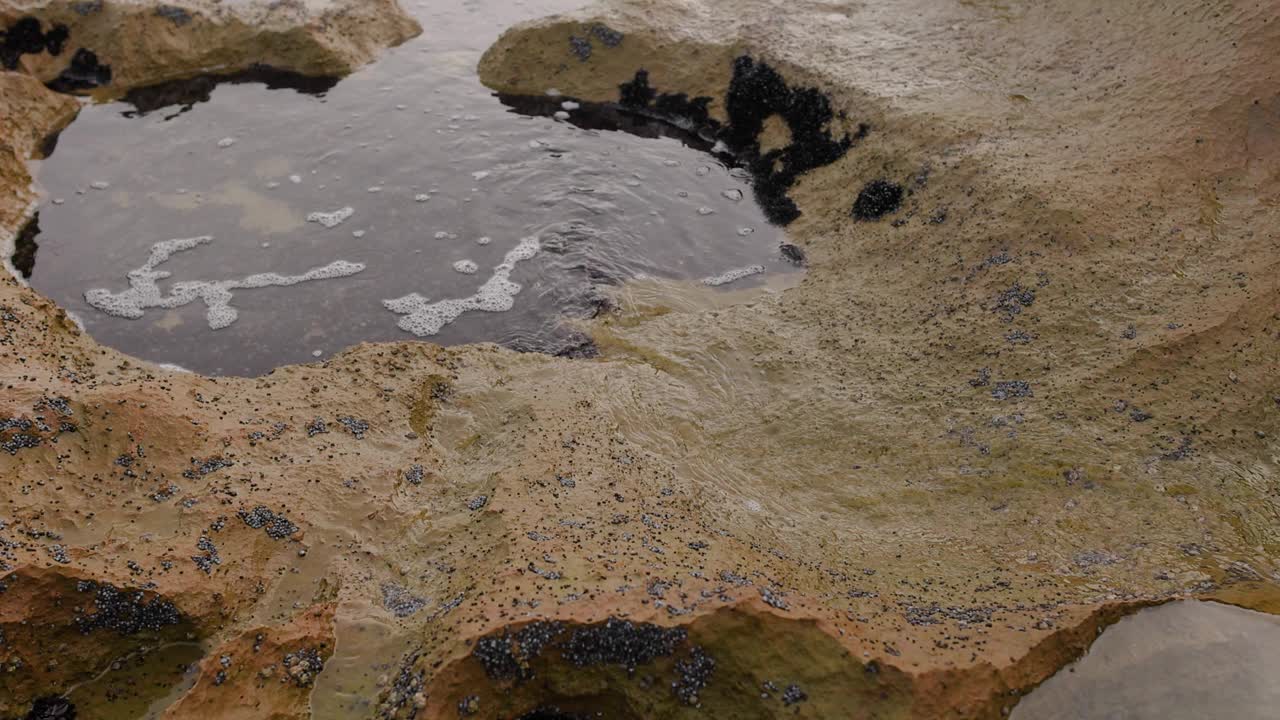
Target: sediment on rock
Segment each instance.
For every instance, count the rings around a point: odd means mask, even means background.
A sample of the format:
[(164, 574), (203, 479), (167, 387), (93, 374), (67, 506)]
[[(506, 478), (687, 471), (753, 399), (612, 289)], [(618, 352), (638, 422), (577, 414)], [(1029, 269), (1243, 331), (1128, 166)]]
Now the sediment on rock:
[[(1016, 8), (868, 4), (777, 19), (776, 2), (654, 0), (521, 26), (502, 38), (481, 62), (481, 78), (503, 94), (572, 97), (666, 118), (761, 161), (758, 178), (782, 173), (785, 193), (768, 192), (810, 272), (787, 293), (681, 298), (635, 282), (617, 293), (616, 311), (584, 324), (591, 360), (415, 343), (356, 346), (329, 361), (244, 380), (171, 373), (95, 344), (50, 301), (6, 279), (0, 283), (0, 477), (0, 564), (0, 622), (23, 665), (5, 676), (3, 715), (50, 707), (69, 686), (154, 634), (202, 640), (194, 687), (175, 675), (169, 718), (276, 711), (287, 717), (551, 717), (606, 711), (617, 716), (997, 718), (1123, 613), (1179, 597), (1217, 597), (1274, 612), (1278, 562), (1273, 441), (1279, 435), (1275, 249), (1262, 232), (1275, 224), (1276, 103), (1266, 101), (1280, 27), (1246, 8), (1178, 25), (1204, 44), (1167, 45), (1169, 13), (1093, 3)], [(251, 61), (326, 74), (407, 30), (402, 18), (345, 41), (341, 24), (302, 28), (306, 12), (280, 6), (258, 33), (236, 12), (134, 3), (24, 3), (4, 21), (39, 15), (40, 48), (26, 29), (16, 72), (0, 73), (0, 108), (16, 108), (0, 139), (1, 227), (19, 229), (33, 195), (25, 162), (74, 111), (75, 101), (45, 88), (85, 48), (77, 78), (109, 64), (112, 92)], [(763, 84), (769, 116), (730, 110), (735, 77)], [(197, 83), (135, 95), (140, 105), (200, 99)], [(1083, 133), (1104, 118), (1156, 117), (1137, 134), (1117, 120), (1105, 132)], [(120, 38), (108, 37), (96, 14), (124, 22)], [(42, 626), (64, 647), (50, 659)], [(1047, 54), (1080, 72), (1043, 68)]]
[[(422, 29), (392, 0), (353, 3), (329, 1), (284, 4), (251, 2), (221, 3), (198, 0), (161, 4), (139, 0), (113, 0), (109, 2), (82, 2), (78, 0), (41, 0), (0, 5), (0, 29), (44, 38), (40, 43), (25, 41), (5, 55), (6, 70), (26, 72), (64, 92), (93, 92), (101, 96), (117, 96), (131, 89), (207, 72), (232, 73), (263, 65), (308, 76), (331, 77), (344, 75), (373, 59), (380, 50), (398, 44), (420, 33)], [(47, 40), (51, 33), (59, 41), (52, 43)]]

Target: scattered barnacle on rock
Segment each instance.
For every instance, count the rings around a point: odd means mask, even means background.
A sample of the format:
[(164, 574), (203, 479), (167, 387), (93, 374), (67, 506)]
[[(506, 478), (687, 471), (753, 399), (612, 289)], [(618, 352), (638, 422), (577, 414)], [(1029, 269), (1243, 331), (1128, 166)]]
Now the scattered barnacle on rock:
[(569, 39), (570, 52), (577, 57), (580, 62), (585, 62), (590, 59), (593, 52), (593, 48), (590, 39), (571, 35)]
[(537, 567), (534, 563), (530, 562), (527, 567), (528, 570), (538, 576), (548, 580), (558, 580), (562, 578), (562, 574), (558, 571), (541, 568)]
[(215, 456), (202, 460), (192, 459), (191, 464), (197, 466), (183, 471), (183, 476), (189, 479), (198, 479), (218, 470), (233, 466), (233, 462), (225, 458), (219, 456)]
[(353, 435), (357, 439), (363, 439), (365, 433), (369, 428), (368, 422), (349, 416), (341, 416), (336, 420)]
[[(1194, 450), (1192, 444), (1192, 440), (1190, 436), (1184, 435), (1177, 441), (1177, 446), (1161, 455), (1162, 459), (1170, 461), (1178, 461), (1194, 455)], [(1166, 439), (1171, 441), (1170, 437)]]
[(457, 709), (460, 717), (469, 717), (480, 711), (480, 700), (477, 695), (471, 694), (458, 701)]
[(472, 511), (479, 511), (488, 503), (488, 497), (484, 495), (480, 495), (473, 498), (468, 501), (467, 504), (468, 509)]
[(1153, 415), (1135, 406), (1130, 408), (1129, 416), (1133, 422), (1144, 422), (1151, 419)]
[(68, 564), (70, 560), (63, 545), (59, 544), (53, 544), (48, 547), (47, 550), (51, 557), (57, 562), (63, 564)]
[(576, 480), (572, 476), (566, 475), (556, 475), (557, 479), (561, 486), (567, 488), (572, 488), (576, 487)]
[(975, 378), (968, 380), (968, 384), (973, 387), (985, 387), (989, 385), (991, 373), (989, 367), (983, 367), (978, 370)]
[(998, 400), (1003, 400), (1029, 397), (1033, 397), (1033, 392), (1029, 382), (1018, 380), (1012, 380), (1010, 381), (998, 381), (992, 389), (991, 396)]
[(1086, 568), (1098, 565), (1110, 565), (1118, 563), (1121, 559), (1110, 553), (1103, 551), (1085, 551), (1076, 554), (1073, 559), (1074, 564), (1082, 568)]
[(808, 700), (808, 696), (798, 685), (793, 683), (787, 686), (783, 693), (782, 698), (784, 705), (789, 706)]
[(419, 485), (422, 483), (425, 476), (425, 470), (423, 466), (419, 464), (414, 464), (404, 474), (405, 480), (411, 484), (415, 485)]
[(198, 568), (207, 574), (211, 574), (213, 566), (221, 564), (221, 559), (216, 547), (210, 538), (206, 535), (202, 535), (197, 543), (197, 549), (203, 552), (203, 555), (192, 556), (191, 558)]
[(77, 708), (71, 701), (61, 696), (48, 696), (37, 698), (23, 720), (77, 720)]
[(898, 184), (880, 178), (867, 183), (859, 193), (852, 208), (853, 217), (860, 220), (875, 220), (895, 211), (900, 207), (903, 196), (903, 188)]
[(327, 425), (323, 419), (318, 416), (306, 425), (307, 436), (312, 437), (318, 434), (328, 433)]
[(624, 38), (624, 34), (600, 23), (596, 23), (591, 27), (590, 32), (591, 35), (602, 42), (606, 47), (613, 48), (619, 46), (622, 42)]
[(1014, 316), (1021, 314), (1024, 309), (1031, 306), (1036, 298), (1036, 294), (1034, 289), (1024, 287), (1019, 282), (999, 293), (995, 299), (993, 307), (993, 311), (1003, 316), (1007, 322), (1011, 322)]
[(760, 594), (765, 603), (777, 609), (784, 610), (789, 610), (789, 606), (785, 601), (782, 593), (762, 585), (759, 589)]
[(397, 617), (401, 618), (408, 617), (416, 613), (428, 604), (428, 600), (414, 595), (406, 588), (395, 583), (388, 582), (382, 584), (381, 589), (383, 606)]
[(533, 674), (530, 664), (565, 631), (562, 623), (550, 621), (536, 621), (524, 626), (514, 633), (508, 630), (481, 638), (477, 642), (472, 655), (481, 665), (490, 679), (503, 681), (532, 679)]
[(672, 691), (684, 703), (691, 706), (697, 706), (699, 702), (699, 694), (708, 684), (716, 666), (716, 661), (699, 646), (694, 646), (690, 651), (690, 656), (676, 661), (675, 670), (678, 676), (676, 680), (672, 682)]
[(647, 664), (659, 657), (670, 656), (687, 638), (687, 632), (682, 628), (665, 628), (647, 623), (637, 623), (610, 617), (604, 624), (576, 627), (562, 646), (562, 657), (577, 667), (587, 667), (597, 665), (619, 665), (625, 667), (629, 673), (634, 672), (637, 666)]
[(935, 603), (925, 606), (902, 603), (904, 608), (903, 615), (910, 624), (916, 626), (923, 626), (937, 624), (944, 619), (952, 620), (965, 625), (984, 624), (991, 621), (994, 609), (987, 607), (973, 607), (941, 606)]
[(73, 56), (69, 66), (47, 85), (52, 89), (59, 92), (72, 92), (88, 90), (109, 85), (112, 79), (112, 70), (110, 65), (102, 64), (95, 52), (81, 47)]
[(1135, 339), (1137, 336), (1137, 330), (1134, 325), (1130, 324), (1121, 332), (1121, 337), (1124, 339)]
[(266, 507), (259, 505), (248, 511), (240, 511), (236, 514), (250, 527), (256, 529), (264, 529), (268, 536), (275, 540), (285, 539), (297, 533), (300, 529), (282, 514), (278, 514)]
[(77, 613), (75, 620), (80, 633), (88, 634), (98, 629), (109, 629), (123, 636), (133, 635), (143, 631), (154, 632), (182, 622), (182, 615), (171, 601), (155, 595), (149, 596), (142, 590), (123, 590), (104, 582), (82, 581), (76, 585), (79, 592), (93, 592), (94, 613), (88, 615)]
[(52, 410), (62, 416), (72, 416), (72, 411), (69, 399), (65, 397), (61, 396), (50, 397), (46, 395), (41, 398), (33, 407), (33, 412), (40, 412), (47, 409)]
[(282, 658), (282, 663), (296, 686), (300, 688), (310, 687), (319, 673), (323, 670), (325, 664), (319, 649), (315, 648), (303, 648), (287, 654)]

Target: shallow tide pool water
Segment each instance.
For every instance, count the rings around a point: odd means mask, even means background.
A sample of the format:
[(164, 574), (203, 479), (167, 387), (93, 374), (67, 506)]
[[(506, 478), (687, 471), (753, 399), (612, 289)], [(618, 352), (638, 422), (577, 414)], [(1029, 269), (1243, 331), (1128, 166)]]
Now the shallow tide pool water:
[(1012, 711), (1012, 720), (1203, 720), (1214, 718), (1237, 720), (1270, 720), (1280, 716), (1280, 618), (1219, 603), (1188, 600), (1147, 609), (1121, 620), (1102, 634), (1083, 658), (1060, 671), (1031, 693)]
[[(518, 349), (574, 355), (591, 349), (563, 320), (593, 316), (606, 304), (604, 287), (647, 276), (740, 287), (795, 268), (778, 251), (783, 237), (752, 200), (749, 175), (704, 151), (697, 138), (649, 137), (598, 128), (575, 103), (543, 98), (535, 103), (497, 98), (479, 83), (474, 68), (482, 52), (512, 23), (574, 8), (577, 0), (465, 1), (406, 4), (425, 29), (423, 35), (337, 83), (260, 72), (218, 83), (202, 79), (132, 93), (121, 102), (87, 105), (36, 173), (47, 195), (39, 210), (34, 261), (25, 263), (31, 285), (73, 313), (99, 341), (149, 360), (214, 374), (258, 375), (282, 364), (313, 361), (363, 341), (424, 339), (444, 344), (490, 341)], [(555, 116), (521, 113), (511, 106), (554, 108)]]

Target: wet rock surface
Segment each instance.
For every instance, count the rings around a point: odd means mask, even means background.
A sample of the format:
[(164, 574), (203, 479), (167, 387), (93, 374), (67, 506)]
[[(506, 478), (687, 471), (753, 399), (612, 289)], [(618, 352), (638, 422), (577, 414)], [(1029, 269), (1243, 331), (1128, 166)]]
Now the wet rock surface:
[[(153, 680), (129, 708), (161, 703), (166, 717), (748, 717), (1000, 718), (1125, 614), (1172, 598), (1209, 597), (1276, 612), (1275, 438), (1280, 436), (1276, 247), (1262, 232), (1276, 225), (1277, 106), (1266, 86), (1280, 29), (1248, 7), (1172, 22), (1183, 2), (1146, 14), (1110, 5), (1026, 7), (801, 4), (780, 27), (771, 3), (703, 2), (704, 14), (667, 1), (614, 5), (515, 28), (486, 56), (481, 72), (494, 89), (528, 97), (553, 88), (583, 100), (610, 104), (643, 67), (649, 88), (706, 102), (707, 117), (732, 127), (725, 100), (741, 56), (764, 62), (791, 88), (818, 88), (832, 108), (831, 143), (872, 128), (850, 151), (795, 177), (785, 196), (800, 213), (789, 226), (810, 267), (804, 282), (784, 293), (716, 294), (675, 284), (631, 283), (616, 295), (616, 312), (584, 325), (600, 355), (588, 361), (513, 353), (490, 346), (369, 345), (257, 379), (210, 378), (160, 369), (94, 344), (56, 305), (7, 278), (0, 285), (0, 414), (15, 452), (0, 453), (1, 716), (63, 717), (116, 707), (130, 667)], [(30, 180), (25, 163), (75, 108), (43, 86), (84, 46), (113, 68), (113, 84), (164, 79), (160, 63), (78, 41), (76, 21), (123, 12), (110, 3), (42, 16), (42, 33), (65, 16), (71, 32), (61, 55), (22, 53), (22, 73), (0, 73), (0, 107), (21, 121), (0, 126), (0, 223), (10, 235), (25, 222)], [(900, 208), (878, 223), (850, 218), (858, 190), (879, 177), (904, 183)], [(261, 508), (303, 532), (306, 542), (274, 540), (235, 514)], [(1142, 127), (1079, 135), (1074, 129), (1124, 110), (1149, 119)], [(920, 39), (936, 63), (890, 43), (871, 56), (859, 50), (888, 31)], [(760, 153), (790, 147), (788, 123), (762, 118)], [(140, 10), (137, 17), (207, 40), (196, 6), (189, 22)], [(1026, 61), (1052, 51), (1081, 71), (1066, 74)], [(1201, 44), (1169, 44), (1171, 22)], [(1107, 94), (1118, 75), (1143, 93)], [(963, 54), (977, 53), (991, 73), (976, 76)], [(166, 655), (185, 642), (199, 646), (195, 659)], [(80, 630), (106, 607), (113, 624)], [(599, 25), (618, 35), (615, 46), (590, 31)], [(218, 51), (248, 62), (244, 44)], [(569, 38), (592, 39), (585, 59)]]

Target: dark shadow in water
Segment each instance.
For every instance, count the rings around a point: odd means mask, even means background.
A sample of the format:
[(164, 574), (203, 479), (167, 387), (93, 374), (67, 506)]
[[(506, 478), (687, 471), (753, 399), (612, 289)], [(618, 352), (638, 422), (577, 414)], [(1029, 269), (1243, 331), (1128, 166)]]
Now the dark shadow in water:
[(14, 252), (12, 258), (12, 263), (24, 279), (29, 279), (33, 273), (38, 246), (36, 239), (40, 232), (38, 212), (19, 231), (16, 238)]
[[(600, 131), (617, 131), (644, 138), (671, 138), (679, 141), (689, 148), (713, 155), (727, 165), (735, 165), (734, 158), (731, 154), (714, 152), (716, 140), (714, 136), (691, 128), (692, 123), (682, 123), (676, 118), (660, 117), (650, 113), (637, 111), (614, 103), (594, 103), (573, 101), (579, 105), (563, 121), (581, 129)], [(516, 113), (525, 115), (551, 117), (562, 111), (562, 103), (570, 99), (562, 97), (512, 95), (500, 93), (495, 95), (501, 103)]]
[(336, 85), (340, 78), (309, 76), (264, 65), (255, 65), (247, 70), (230, 74), (212, 74), (171, 81), (129, 91), (121, 100), (126, 103), (132, 105), (134, 109), (123, 113), (124, 117), (141, 117), (163, 108), (178, 107), (177, 111), (165, 116), (164, 120), (170, 120), (190, 110), (196, 105), (210, 100), (214, 89), (221, 84), (262, 84), (268, 89), (290, 89), (302, 94), (317, 96), (322, 96)]

